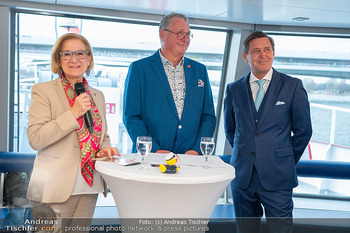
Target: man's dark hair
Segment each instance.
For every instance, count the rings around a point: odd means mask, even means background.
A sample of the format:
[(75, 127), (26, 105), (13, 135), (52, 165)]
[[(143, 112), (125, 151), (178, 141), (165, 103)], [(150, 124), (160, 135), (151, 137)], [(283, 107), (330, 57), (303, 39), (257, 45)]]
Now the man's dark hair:
[(272, 46), (273, 52), (275, 49), (275, 44), (273, 38), (269, 37), (268, 35), (264, 33), (259, 31), (256, 31), (247, 36), (247, 37), (243, 43), (244, 49), (244, 53), (247, 54), (248, 54), (249, 50), (249, 43), (254, 39), (258, 38), (262, 38), (267, 37), (270, 41)]

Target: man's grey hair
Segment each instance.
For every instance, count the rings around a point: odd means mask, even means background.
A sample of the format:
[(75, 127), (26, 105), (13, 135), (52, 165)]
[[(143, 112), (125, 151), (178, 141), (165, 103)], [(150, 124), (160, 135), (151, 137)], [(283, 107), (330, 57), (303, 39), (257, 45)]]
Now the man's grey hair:
[(159, 26), (159, 31), (162, 30), (163, 30), (169, 27), (171, 19), (175, 17), (183, 18), (186, 22), (188, 22), (188, 18), (184, 14), (172, 12), (172, 13), (169, 14), (164, 16), (161, 20)]

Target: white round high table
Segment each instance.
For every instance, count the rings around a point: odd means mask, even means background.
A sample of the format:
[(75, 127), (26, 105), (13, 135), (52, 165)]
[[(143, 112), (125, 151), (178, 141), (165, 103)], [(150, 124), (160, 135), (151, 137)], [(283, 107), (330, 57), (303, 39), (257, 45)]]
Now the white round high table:
[(212, 156), (209, 161), (213, 164), (211, 169), (204, 169), (199, 166), (191, 165), (181, 165), (177, 174), (169, 174), (161, 173), (158, 167), (151, 167), (145, 171), (138, 170), (139, 165), (125, 166), (112, 162), (97, 161), (95, 166), (96, 170), (100, 173), (108, 185), (115, 201), (119, 214), (119, 218), (202, 218), (209, 219), (214, 208), (218, 200), (230, 181), (234, 179), (235, 175), (235, 169), (230, 165), (225, 163), (217, 156)]

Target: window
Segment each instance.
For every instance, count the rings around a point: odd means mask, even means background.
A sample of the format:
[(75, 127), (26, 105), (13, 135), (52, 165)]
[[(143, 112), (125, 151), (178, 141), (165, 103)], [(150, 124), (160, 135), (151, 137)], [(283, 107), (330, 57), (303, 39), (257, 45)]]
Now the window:
[[(350, 126), (349, 122), (350, 116), (350, 38), (317, 37), (315, 36), (304, 36), (272, 35), (275, 41), (276, 47), (276, 52), (273, 67), (279, 71), (301, 79), (307, 92), (311, 106), (311, 115), (313, 130), (313, 134), (309, 146), (306, 150), (302, 158), (303, 159), (342, 161), (350, 162), (350, 136), (349, 138)], [(341, 181), (337, 180), (309, 178), (299, 178), (300, 183), (294, 193), (309, 193), (313, 194), (346, 197), (350, 197), (350, 182), (345, 180)]]
[[(109, 21), (63, 17), (22, 13), (17, 13), (18, 41), (16, 47), (17, 51), (16, 64), (18, 64), (16, 78), (14, 133), (14, 151), (33, 151), (28, 144), (26, 133), (31, 88), (35, 83), (48, 81), (57, 78), (51, 73), (50, 63), (51, 49), (57, 38), (68, 31), (82, 34), (88, 39), (93, 49), (95, 66), (87, 80), (89, 84), (103, 91), (106, 101), (106, 108), (108, 127), (112, 145), (116, 147), (123, 153), (130, 152), (132, 143), (122, 122), (122, 99), (124, 87), (124, 83), (130, 63), (144, 57), (152, 55), (160, 46), (158, 26), (135, 23), (125, 23)], [(215, 105), (217, 105), (226, 36), (227, 32), (192, 29), (194, 35), (186, 56), (205, 64), (207, 67), (212, 87)]]

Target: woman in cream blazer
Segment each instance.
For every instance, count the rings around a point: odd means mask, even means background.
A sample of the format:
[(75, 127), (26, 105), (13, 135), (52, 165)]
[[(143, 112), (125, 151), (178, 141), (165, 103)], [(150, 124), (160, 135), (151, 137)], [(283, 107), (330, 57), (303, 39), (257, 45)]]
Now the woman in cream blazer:
[[(36, 207), (43, 203), (47, 204), (64, 219), (61, 227), (70, 227), (74, 218), (90, 218), (90, 221), (84, 223), (80, 222), (79, 225), (90, 225), (96, 202), (98, 193), (107, 191), (106, 186), (99, 174), (94, 171), (94, 162), (91, 158), (98, 157), (120, 155), (117, 149), (110, 146), (110, 142), (107, 132), (107, 125), (105, 117), (105, 101), (102, 92), (90, 87), (84, 77), (84, 72), (88, 75), (94, 64), (91, 46), (83, 36), (69, 33), (60, 37), (53, 47), (51, 65), (53, 73), (58, 73), (61, 77), (48, 82), (35, 84), (32, 89), (31, 100), (29, 111), (27, 135), (31, 147), (38, 151), (34, 164), (33, 171), (28, 190), (27, 198), (33, 201), (33, 216)], [(92, 114), (94, 121), (94, 133), (89, 133), (84, 121), (84, 114), (89, 110)], [(73, 85), (78, 82), (83, 82), (86, 92), (76, 96)]]

